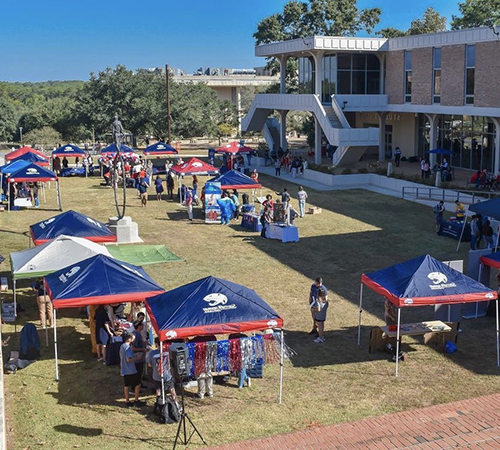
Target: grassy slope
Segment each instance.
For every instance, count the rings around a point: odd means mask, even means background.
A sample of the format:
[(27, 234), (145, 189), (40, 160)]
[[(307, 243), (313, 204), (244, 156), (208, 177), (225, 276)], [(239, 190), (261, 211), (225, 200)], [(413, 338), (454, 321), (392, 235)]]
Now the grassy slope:
[[(401, 200), (359, 190), (324, 193), (309, 191), (310, 203), (322, 208), (324, 213), (299, 220), (301, 242), (294, 245), (265, 240), (236, 226), (203, 225), (199, 211), (194, 224), (187, 224), (186, 215), (175, 203), (150, 201), (144, 210), (131, 192), (127, 213), (139, 224), (140, 236), (148, 243), (162, 243), (186, 262), (144, 267), (154, 279), (169, 289), (211, 274), (243, 284), (255, 290), (284, 316), (287, 342), (299, 355), (285, 365), (283, 406), (277, 405), (279, 371), (277, 366), (266, 367), (264, 380), (255, 380), (250, 389), (235, 390), (235, 382), (215, 388), (215, 397), (201, 401), (189, 396), (188, 411), (210, 445), (299, 429), (318, 423), (333, 423), (485, 394), (499, 391), (494, 348), (494, 321), (488, 318), (463, 323), (458, 353), (446, 356), (410, 340), (404, 341), (411, 358), (402, 365), (400, 379), (393, 378), (394, 365), (388, 362), (385, 354), (368, 354), (368, 335), (370, 327), (380, 324), (383, 310), (381, 298), (366, 290), (362, 347), (356, 345), (360, 275), (427, 252), (442, 260), (465, 258), (465, 248), (457, 255), (454, 241), (435, 236), (432, 209)], [(171, 446), (177, 428), (158, 425), (149, 414), (150, 406), (141, 411), (123, 409), (122, 386), (117, 367), (106, 367), (96, 363), (90, 349), (88, 327), (77, 310), (64, 310), (58, 323), (61, 382), (54, 383), (53, 347), (43, 348), (43, 359), (30, 367), (5, 378), (10, 449), (40, 448), (57, 449), (100, 447), (112, 450), (132, 445), (138, 450)], [(101, 187), (96, 179), (62, 179), (63, 207), (79, 210), (103, 221), (114, 214), (111, 190)], [(0, 215), (0, 251), (3, 255), (28, 247), (27, 229), (30, 224), (55, 215), (56, 211), (32, 210)], [(317, 346), (307, 334), (310, 328), (307, 300), (311, 279), (322, 275), (331, 297), (325, 344)], [(21, 319), (34, 321), (37, 316), (34, 296), (26, 289), (21, 292), (20, 301), (28, 310)], [(434, 316), (431, 307), (403, 310), (403, 320), (409, 322)], [(277, 190), (283, 186), (274, 179), (262, 177), (266, 189)], [(56, 206), (53, 187), (47, 198), (49, 207)], [(13, 326), (6, 325), (3, 332), (13, 335)]]

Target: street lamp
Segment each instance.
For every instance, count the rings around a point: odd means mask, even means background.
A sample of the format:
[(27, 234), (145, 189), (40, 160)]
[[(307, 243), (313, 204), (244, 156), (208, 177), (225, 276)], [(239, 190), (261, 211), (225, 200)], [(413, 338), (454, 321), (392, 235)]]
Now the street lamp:
[(20, 141), (22, 145), (23, 136), (22, 133), (23, 127), (19, 127), (20, 137)]

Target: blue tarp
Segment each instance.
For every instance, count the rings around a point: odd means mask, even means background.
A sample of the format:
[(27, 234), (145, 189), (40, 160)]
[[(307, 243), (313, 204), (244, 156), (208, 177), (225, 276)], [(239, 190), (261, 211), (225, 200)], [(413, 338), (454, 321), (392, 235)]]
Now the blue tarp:
[(96, 255), (92, 257), (45, 276), (44, 280), (47, 290), (55, 308), (76, 307), (94, 304), (104, 304), (135, 301), (143, 301), (148, 296), (155, 295), (165, 290), (153, 281), (145, 271), (140, 267), (102, 255)]
[(82, 149), (75, 145), (69, 144), (61, 146), (52, 152), (52, 157), (56, 157), (57, 156), (62, 157), (66, 156), (67, 157), (84, 157), (87, 153)]
[(406, 262), (398, 264), (376, 272), (362, 275), (362, 283), (385, 297), (398, 307), (458, 303), (492, 300), (497, 298), (497, 293), (493, 290), (428, 255), (424, 255)]
[[(115, 143), (114, 143), (110, 145), (101, 150), (101, 154), (112, 153), (117, 153), (117, 147)], [(124, 153), (133, 153), (136, 151), (130, 147), (125, 145), (126, 144), (121, 144), (120, 147), (120, 151)]]
[(225, 334), (240, 332), (261, 330), (269, 328), (282, 327), (283, 320), (256, 292), (241, 285), (221, 279), (210, 276), (147, 299), (146, 306), (158, 335), (163, 340), (202, 335)]
[(57, 180), (57, 175), (53, 172), (45, 168), (35, 164), (31, 163), (17, 171), (9, 174), (9, 182), (22, 182), (49, 181), (53, 181)]
[(38, 245), (64, 234), (64, 235), (85, 238), (95, 242), (116, 242), (116, 236), (109, 230), (105, 224), (80, 213), (71, 210), (30, 226), (30, 233), (35, 244)]
[(19, 170), (30, 165), (31, 163), (27, 161), (21, 160), (14, 160), (14, 162), (0, 166), (0, 172), (4, 174), (7, 174), (14, 173)]
[(178, 151), (170, 145), (163, 142), (158, 142), (149, 146), (144, 150), (144, 154), (147, 155), (152, 155), (159, 154), (157, 155), (168, 154), (178, 154)]
[(216, 182), (221, 183), (221, 189), (253, 189), (260, 188), (262, 185), (256, 182), (250, 177), (238, 171), (234, 170), (230, 170), (208, 181), (209, 182)]
[(497, 220), (500, 220), (500, 197), (490, 200), (470, 205), (469, 210), (474, 212), (479, 213), (485, 216), (491, 217)]

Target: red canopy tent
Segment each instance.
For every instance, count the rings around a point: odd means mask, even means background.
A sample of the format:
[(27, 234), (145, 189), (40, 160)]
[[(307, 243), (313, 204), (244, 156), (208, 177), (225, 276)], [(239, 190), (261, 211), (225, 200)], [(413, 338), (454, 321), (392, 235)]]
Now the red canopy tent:
[(10, 161), (15, 159), (24, 154), (29, 152), (34, 153), (39, 156), (47, 160), (48, 163), (48, 156), (43, 153), (39, 151), (28, 146), (24, 146), (5, 155), (5, 159), (6, 161)]
[(255, 151), (255, 150), (251, 148), (234, 141), (234, 142), (231, 143), (224, 146), (219, 147), (215, 149), (215, 152), (220, 153), (227, 153), (233, 155), (240, 153), (247, 153)]
[(218, 174), (219, 170), (215, 167), (197, 158), (194, 157), (186, 162), (173, 166), (170, 170), (178, 175), (211, 175)]

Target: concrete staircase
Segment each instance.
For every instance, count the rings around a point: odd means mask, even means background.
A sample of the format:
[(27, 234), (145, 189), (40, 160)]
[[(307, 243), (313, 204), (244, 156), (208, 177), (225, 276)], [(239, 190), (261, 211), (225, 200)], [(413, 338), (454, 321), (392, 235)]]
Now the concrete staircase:
[(265, 122), (263, 130), (263, 135), (271, 152), (274, 148), (277, 151), (281, 145), (280, 130), (280, 125), (279, 121), (275, 118), (268, 118)]

